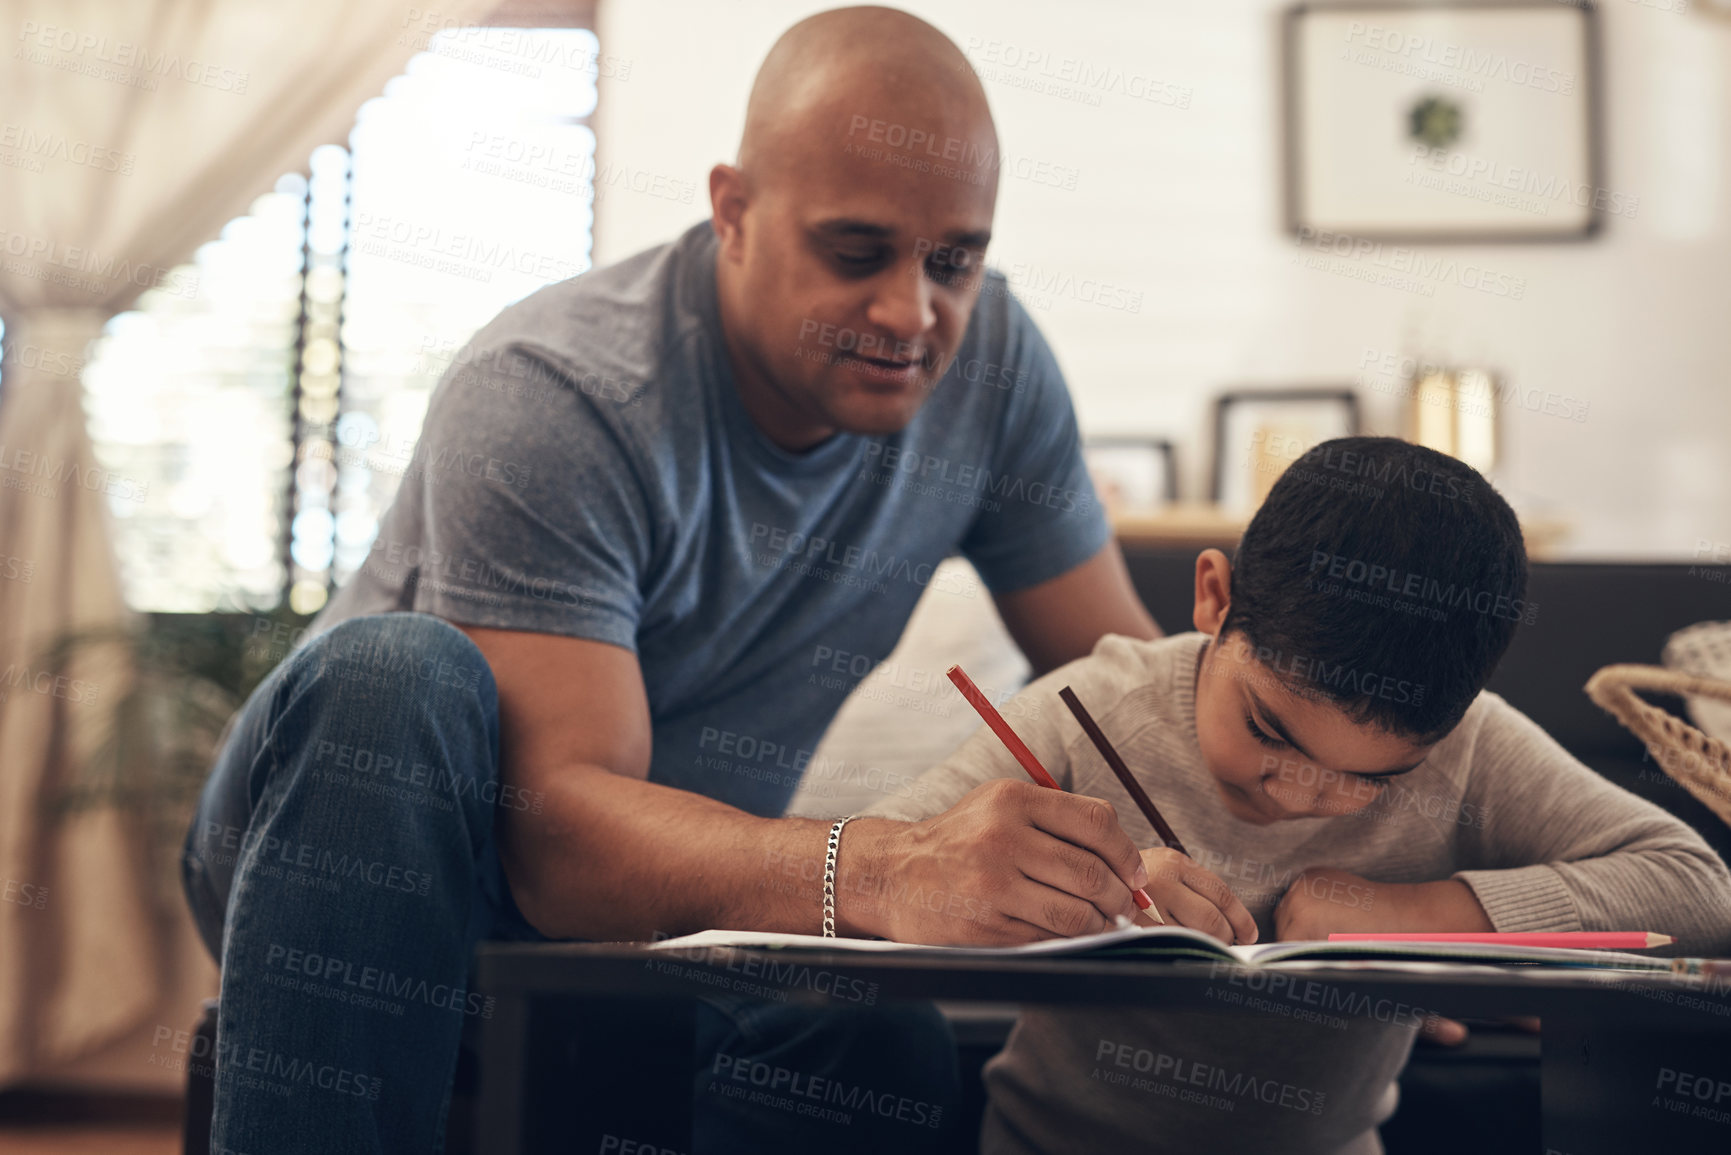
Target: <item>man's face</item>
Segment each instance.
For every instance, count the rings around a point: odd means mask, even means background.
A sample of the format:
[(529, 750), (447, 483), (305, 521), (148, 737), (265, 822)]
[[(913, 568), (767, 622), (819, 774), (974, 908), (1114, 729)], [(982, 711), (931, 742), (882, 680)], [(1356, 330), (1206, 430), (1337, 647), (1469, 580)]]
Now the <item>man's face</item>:
[(1387, 788), (1390, 780), (1417, 767), (1433, 748), (1355, 721), (1323, 695), (1296, 692), (1256, 659), (1247, 640), (1237, 631), (1210, 643), (1198, 673), (1195, 698), (1198, 738), (1205, 764), (1215, 778), (1227, 810), (1242, 821), (1260, 824), (1303, 818), (1341, 816), (1365, 809)]
[[(995, 204), (996, 170), (978, 158), (995, 156), (994, 138), (928, 123), (925, 132), (931, 143), (911, 150), (901, 130), (899, 150), (884, 143), (891, 135), (876, 121), (857, 115), (836, 119), (837, 131), (819, 136), (754, 191), (742, 218), (738, 244), (724, 247), (723, 259), (735, 260), (741, 292), (732, 335), (767, 386), (804, 419), (814, 424), (865, 434), (895, 433), (910, 421), (955, 357), (979, 293)], [(972, 165), (942, 162), (943, 149), (976, 159)], [(953, 177), (917, 169), (919, 164), (956, 173)]]

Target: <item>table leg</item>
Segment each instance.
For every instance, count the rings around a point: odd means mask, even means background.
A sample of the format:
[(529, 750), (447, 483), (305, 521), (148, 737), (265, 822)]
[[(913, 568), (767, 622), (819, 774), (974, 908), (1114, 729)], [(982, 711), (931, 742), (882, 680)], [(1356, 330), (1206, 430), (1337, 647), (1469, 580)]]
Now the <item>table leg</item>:
[(474, 1121), (474, 1150), (492, 1155), (519, 1155), (523, 1151), (530, 999), (520, 994), (502, 993), (496, 996), (493, 1016), (482, 1024), (478, 1076), (478, 1093)]
[(577, 1000), (550, 1010), (547, 1024), (561, 1036), (557, 1055), (550, 1047), (546, 1056), (551, 1068), (562, 1070), (560, 1095), (549, 1094), (547, 1108), (537, 1112), (529, 1133), (575, 1151), (689, 1151), (691, 1133), (694, 1039), (694, 1004), (688, 999), (599, 999)]
[(1667, 1031), (1638, 1026), (1605, 1027), (1593, 1019), (1546, 1015), (1543, 1020), (1541, 1074), (1543, 1152), (1547, 1155), (1623, 1155), (1635, 1151), (1731, 1151), (1731, 1024), (1699, 1024), (1704, 1029)]

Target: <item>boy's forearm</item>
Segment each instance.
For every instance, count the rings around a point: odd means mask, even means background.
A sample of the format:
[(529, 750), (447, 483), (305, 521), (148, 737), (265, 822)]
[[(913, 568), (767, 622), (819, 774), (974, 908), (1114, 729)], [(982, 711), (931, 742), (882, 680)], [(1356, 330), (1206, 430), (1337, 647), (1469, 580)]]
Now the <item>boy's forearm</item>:
[(1402, 884), (1394, 886), (1393, 918), (1413, 925), (1383, 928), (1390, 931), (1491, 932), (1495, 929), (1487, 913), (1470, 887), (1456, 879), (1417, 884)]
[(1493, 919), (1503, 930), (1652, 930), (1675, 936), (1675, 953), (1718, 954), (1731, 947), (1731, 873), (1706, 845), (1692, 842), (1661, 849), (1625, 850), (1597, 857), (1545, 863), (1513, 869), (1459, 872), (1457, 880), (1470, 884)]
[(1329, 933), (1491, 932), (1495, 927), (1470, 887), (1455, 879), (1413, 884), (1374, 882), (1341, 869), (1313, 868), (1298, 875), (1281, 902), (1275, 916), (1277, 936), (1282, 941), (1326, 939)]

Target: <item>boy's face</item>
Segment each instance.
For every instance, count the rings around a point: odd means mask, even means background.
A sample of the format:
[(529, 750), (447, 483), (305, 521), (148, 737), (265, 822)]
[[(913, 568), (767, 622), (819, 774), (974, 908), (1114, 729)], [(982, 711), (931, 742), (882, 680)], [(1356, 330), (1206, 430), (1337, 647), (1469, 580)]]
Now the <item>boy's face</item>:
[(1370, 805), (1396, 777), (1417, 767), (1433, 748), (1352, 719), (1322, 693), (1292, 689), (1260, 661), (1242, 633), (1219, 635), (1230, 603), (1231, 565), (1219, 550), (1206, 550), (1197, 561), (1195, 627), (1213, 636), (1197, 672), (1195, 695), (1198, 739), (1204, 761), (1215, 778), (1227, 810), (1243, 821), (1264, 825), (1283, 820), (1349, 815)]
[(1242, 634), (1235, 633), (1210, 645), (1199, 670), (1195, 696), (1198, 738), (1204, 760), (1217, 782), (1227, 809), (1241, 820), (1258, 824), (1302, 818), (1339, 816), (1353, 813), (1371, 804), (1396, 776), (1417, 767), (1431, 748), (1353, 720), (1323, 695), (1295, 692), (1257, 661)]

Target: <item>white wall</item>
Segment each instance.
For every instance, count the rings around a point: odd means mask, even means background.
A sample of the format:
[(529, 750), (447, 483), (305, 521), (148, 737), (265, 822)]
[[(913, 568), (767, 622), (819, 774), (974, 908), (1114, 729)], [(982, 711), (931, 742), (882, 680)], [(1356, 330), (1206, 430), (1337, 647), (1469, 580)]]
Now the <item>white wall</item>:
[[(949, 33), (984, 72), (1005, 153), (1076, 169), (1073, 191), (1004, 176), (990, 262), (1098, 279), (1142, 294), (1139, 312), (1106, 309), (1061, 296), (1030, 305), (1066, 370), (1085, 431), (1163, 434), (1179, 441), (1188, 495), (1204, 492), (1210, 399), (1226, 386), (1356, 381), (1367, 349), (1493, 366), (1516, 385), (1553, 390), (1589, 404), (1584, 423), (1506, 407), (1497, 484), (1523, 512), (1565, 516), (1576, 528), (1564, 551), (1575, 556), (1694, 555), (1698, 542), (1731, 543), (1731, 19), (1664, 10), (1675, 0), (1603, 0), (1606, 188), (1640, 200), (1633, 218), (1614, 216), (1598, 239), (1584, 243), (1449, 247), (1447, 254), (1526, 281), (1518, 302), (1443, 282), (1427, 297), (1307, 267), (1280, 225), (1277, 5), (1266, 0), (912, 0), (904, 5)], [(792, 21), (828, 5), (797, 0), (602, 0), (602, 52), (629, 65), (623, 79), (603, 80), (598, 129), (602, 164), (696, 186), (692, 200), (605, 190), (597, 206), (597, 259), (604, 263), (663, 240), (706, 214), (706, 169), (734, 155), (752, 75), (772, 41)], [(1188, 109), (1104, 92), (1097, 105), (1021, 87), (985, 59), (989, 40), (1191, 90)], [(1387, 392), (1362, 391), (1371, 431), (1399, 432), (1399, 402)]]

